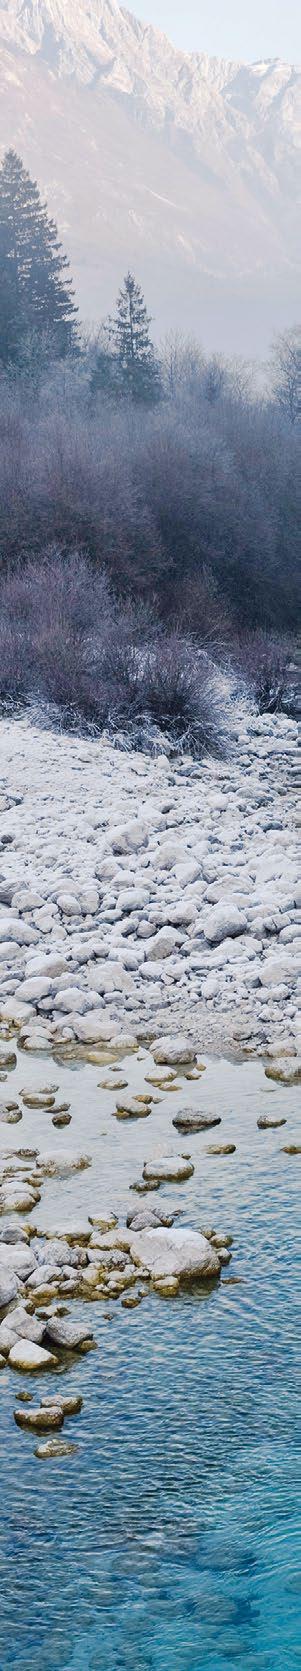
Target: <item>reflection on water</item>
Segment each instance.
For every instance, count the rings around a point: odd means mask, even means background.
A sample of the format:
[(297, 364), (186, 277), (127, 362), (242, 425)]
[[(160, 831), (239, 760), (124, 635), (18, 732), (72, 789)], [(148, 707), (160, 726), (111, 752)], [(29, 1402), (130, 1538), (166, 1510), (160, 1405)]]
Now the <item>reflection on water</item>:
[[(282, 1143), (297, 1137), (297, 1092), (268, 1084), (261, 1064), (210, 1062), (200, 1083), (181, 1083), (180, 1093), (164, 1093), (145, 1121), (120, 1123), (113, 1119), (114, 1095), (97, 1087), (103, 1070), (86, 1064), (66, 1067), (21, 1055), (8, 1091), (54, 1079), (73, 1110), (71, 1127), (61, 1133), (52, 1128), (51, 1112), (26, 1109), (21, 1126), (2, 1128), (1, 1147), (82, 1147), (93, 1156), (93, 1167), (63, 1182), (47, 1180), (34, 1221), (50, 1225), (113, 1206), (121, 1216), (140, 1199), (129, 1188), (159, 1144), (191, 1151), (196, 1172), (184, 1186), (167, 1185), (153, 1200), (180, 1207), (183, 1220), (197, 1227), (206, 1223), (234, 1234), (233, 1262), (205, 1299), (190, 1293), (167, 1303), (150, 1292), (138, 1309), (127, 1313), (119, 1303), (93, 1305), (93, 1326), (98, 1348), (68, 1370), (65, 1385), (84, 1393), (82, 1417), (68, 1423), (68, 1436), (79, 1443), (78, 1453), (59, 1462), (37, 1462), (33, 1438), (14, 1428), (13, 1417), (17, 1380), (8, 1369), (0, 1373), (1, 1489), (1, 1569), (0, 1666), (39, 1671), (231, 1671), (237, 1664), (249, 1671), (296, 1671), (301, 1665), (298, 1625), (301, 1589), (298, 1502), (300, 1498), (298, 1356), (298, 1296), (297, 1253), (299, 1161), (281, 1153)], [(204, 1132), (179, 1141), (171, 1120), (182, 1104), (221, 1112), (220, 1140), (236, 1142), (236, 1154), (222, 1159), (205, 1154), (210, 1138)], [(143, 1088), (151, 1059), (145, 1054), (143, 1062), (129, 1056), (124, 1064), (130, 1092)], [(259, 1133), (257, 1115), (272, 1110), (287, 1116), (287, 1128)], [(51, 1383), (43, 1376), (43, 1394)]]

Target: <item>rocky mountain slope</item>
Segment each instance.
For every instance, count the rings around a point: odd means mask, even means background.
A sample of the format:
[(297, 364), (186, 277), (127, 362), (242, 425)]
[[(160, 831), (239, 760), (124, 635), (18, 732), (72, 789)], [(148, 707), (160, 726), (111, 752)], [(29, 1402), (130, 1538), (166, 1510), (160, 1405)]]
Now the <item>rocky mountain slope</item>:
[(123, 270), (131, 263), (144, 284), (159, 330), (180, 323), (223, 348), (263, 348), (272, 330), (296, 315), (298, 288), (298, 211), (300, 71), (279, 61), (249, 65), (181, 53), (158, 31), (142, 23), (112, 0), (3, 0), (0, 6), (1, 84), (0, 145), (14, 144), (36, 175), (56, 215), (75, 275), (81, 310), (95, 318), (109, 306)]

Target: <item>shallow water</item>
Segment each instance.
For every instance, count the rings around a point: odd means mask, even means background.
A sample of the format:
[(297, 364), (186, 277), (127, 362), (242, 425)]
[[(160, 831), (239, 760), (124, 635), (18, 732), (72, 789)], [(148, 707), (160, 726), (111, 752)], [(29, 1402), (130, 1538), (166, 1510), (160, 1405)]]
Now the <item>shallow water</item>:
[[(16, 1429), (12, 1417), (17, 1392), (26, 1380), (4, 1369), (0, 1379), (1, 1497), (0, 1550), (1, 1560), (0, 1666), (40, 1671), (229, 1671), (238, 1664), (248, 1671), (297, 1671), (301, 1664), (299, 1624), (301, 1587), (300, 1490), (300, 1400), (298, 1383), (300, 1290), (297, 1267), (298, 1202), (301, 1160), (281, 1153), (283, 1143), (296, 1140), (298, 1093), (267, 1082), (262, 1063), (208, 1061), (200, 1083), (181, 1082), (180, 1091), (164, 1094), (145, 1121), (121, 1123), (112, 1118), (115, 1096), (97, 1087), (104, 1070), (87, 1064), (62, 1066), (45, 1057), (20, 1056), (3, 1089), (3, 1097), (26, 1085), (57, 1082), (60, 1097), (71, 1102), (72, 1124), (66, 1131), (54, 1131), (50, 1113), (25, 1110), (21, 1125), (1, 1128), (1, 1147), (83, 1148), (94, 1157), (92, 1167), (67, 1181), (47, 1180), (33, 1219), (42, 1226), (60, 1224), (77, 1215), (115, 1208), (121, 1217), (140, 1200), (129, 1187), (141, 1174), (143, 1160), (159, 1148), (190, 1151), (196, 1167), (193, 1177), (182, 1186), (167, 1185), (147, 1201), (181, 1208), (181, 1222), (216, 1227), (234, 1235), (233, 1258), (216, 1287), (164, 1301), (150, 1292), (136, 1311), (126, 1312), (118, 1302), (88, 1305), (98, 1349), (72, 1365), (62, 1382), (44, 1375), (37, 1391), (80, 1388), (85, 1400), (82, 1415), (66, 1425), (66, 1435), (79, 1443), (77, 1453), (59, 1461), (39, 1462), (34, 1455), (35, 1438)], [(172, 1116), (183, 1103), (220, 1111), (222, 1126), (181, 1139), (172, 1126)], [(142, 1088), (152, 1060), (145, 1052), (124, 1062), (129, 1091)], [(270, 1111), (285, 1114), (288, 1124), (276, 1132), (257, 1130), (258, 1113)], [(210, 1140), (237, 1143), (235, 1154), (224, 1159), (205, 1154)]]

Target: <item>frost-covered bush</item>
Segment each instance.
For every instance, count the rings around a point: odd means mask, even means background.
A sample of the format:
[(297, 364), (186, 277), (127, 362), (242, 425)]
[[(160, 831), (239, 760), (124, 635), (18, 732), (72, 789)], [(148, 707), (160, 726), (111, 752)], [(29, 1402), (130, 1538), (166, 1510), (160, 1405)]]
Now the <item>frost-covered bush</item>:
[(94, 571), (77, 551), (68, 557), (53, 547), (40, 563), (31, 561), (2, 580), (0, 591), (0, 696), (29, 701), (58, 708), (65, 723), (88, 723), (101, 732), (105, 727), (112, 734), (122, 731), (130, 736), (133, 746), (150, 746), (160, 731), (175, 743), (197, 755), (210, 751), (221, 753), (227, 745), (229, 732), (226, 682), (205, 652), (200, 652), (193, 641), (179, 632), (167, 633), (157, 624), (145, 606), (122, 605), (114, 596), (104, 571)]
[(281, 711), (286, 704), (288, 688), (288, 669), (292, 647), (289, 638), (272, 635), (259, 630), (239, 639), (234, 647), (233, 662), (247, 690), (255, 701), (260, 713), (267, 712), (273, 713)]

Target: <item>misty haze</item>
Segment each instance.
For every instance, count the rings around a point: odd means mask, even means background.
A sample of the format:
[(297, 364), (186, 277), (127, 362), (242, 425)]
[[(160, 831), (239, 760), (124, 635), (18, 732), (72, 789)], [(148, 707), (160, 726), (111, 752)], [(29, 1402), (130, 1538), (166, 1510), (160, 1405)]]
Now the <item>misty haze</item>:
[(299, 310), (300, 70), (289, 61), (293, 19), (266, 0), (242, 11), (230, 0), (224, 14), (191, 0), (171, 18), (170, 0), (138, 0), (145, 20), (108, 0), (0, 0), (0, 1239), (1, 1671), (300, 1671), (299, 1219), (301, 1039), (300, 730), (301, 695), (300, 542), (301, 335)]

